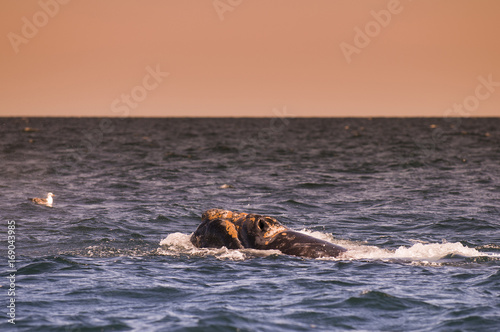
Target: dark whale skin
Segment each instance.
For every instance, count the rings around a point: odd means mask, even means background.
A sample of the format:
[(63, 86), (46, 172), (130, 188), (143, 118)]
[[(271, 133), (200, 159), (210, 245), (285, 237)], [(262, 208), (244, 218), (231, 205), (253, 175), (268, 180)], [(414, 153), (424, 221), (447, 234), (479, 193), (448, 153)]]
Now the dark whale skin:
[(229, 249), (238, 249), (249, 248), (265, 250), (270, 249), (280, 250), (284, 254), (302, 257), (312, 258), (329, 257), (337, 257), (347, 250), (344, 248), (323, 240), (298, 232), (289, 229), (284, 226), (275, 219), (270, 217), (256, 214), (238, 213), (227, 210), (217, 209), (211, 209), (202, 214), (202, 222), (191, 236), (190, 240), (196, 247), (203, 248), (218, 248), (225, 247)]

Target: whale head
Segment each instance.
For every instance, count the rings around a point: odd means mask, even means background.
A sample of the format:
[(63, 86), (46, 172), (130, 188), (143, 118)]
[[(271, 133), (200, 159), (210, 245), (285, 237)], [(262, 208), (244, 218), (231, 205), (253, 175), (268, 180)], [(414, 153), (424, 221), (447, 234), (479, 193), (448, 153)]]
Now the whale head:
[(260, 249), (264, 250), (269, 249), (279, 250), (283, 253), (289, 255), (312, 258), (325, 257), (336, 257), (347, 250), (346, 249), (329, 242), (295, 231), (289, 229), (272, 217), (255, 214), (240, 213), (219, 209), (212, 209), (205, 212), (202, 217), (202, 222), (197, 229), (191, 236), (191, 242), (198, 247), (205, 247), (216, 248), (225, 247), (229, 249), (238, 249), (247, 248)]

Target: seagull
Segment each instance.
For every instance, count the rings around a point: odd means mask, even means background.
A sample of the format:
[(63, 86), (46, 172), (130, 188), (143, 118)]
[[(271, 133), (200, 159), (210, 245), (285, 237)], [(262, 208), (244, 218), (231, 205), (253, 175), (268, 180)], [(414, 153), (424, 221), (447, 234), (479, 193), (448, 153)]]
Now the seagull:
[(52, 207), (53, 202), (53, 198), (51, 198), (55, 196), (53, 193), (48, 193), (47, 196), (47, 198), (30, 198), (28, 199), (37, 204), (44, 205), (50, 207)]

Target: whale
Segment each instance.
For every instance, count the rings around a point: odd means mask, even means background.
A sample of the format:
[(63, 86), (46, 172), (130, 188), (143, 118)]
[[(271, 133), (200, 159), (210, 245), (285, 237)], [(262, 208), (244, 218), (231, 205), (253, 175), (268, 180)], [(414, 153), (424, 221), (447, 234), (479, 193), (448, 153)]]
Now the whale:
[(221, 209), (209, 209), (202, 214), (202, 221), (190, 238), (191, 243), (198, 248), (215, 248), (242, 249), (247, 248), (265, 250), (278, 250), (287, 255), (309, 258), (337, 257), (347, 250), (340, 246), (287, 228), (274, 218), (263, 215), (230, 211)]

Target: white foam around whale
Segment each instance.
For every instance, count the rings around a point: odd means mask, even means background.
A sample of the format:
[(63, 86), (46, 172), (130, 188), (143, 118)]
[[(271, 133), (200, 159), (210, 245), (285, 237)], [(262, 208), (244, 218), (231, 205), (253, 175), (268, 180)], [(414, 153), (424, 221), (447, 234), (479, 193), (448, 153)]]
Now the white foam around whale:
[[(462, 257), (482, 257), (486, 256), (500, 258), (500, 255), (496, 254), (481, 252), (476, 249), (465, 246), (459, 242), (451, 243), (416, 243), (409, 247), (402, 246), (395, 250), (384, 249), (374, 246), (348, 241), (335, 239), (332, 235), (320, 232), (313, 232), (306, 230), (301, 230), (302, 233), (342, 246), (348, 250), (342, 256), (334, 258), (319, 258), (323, 260), (376, 260), (401, 261), (422, 264), (435, 264), (440, 265), (439, 261), (448, 256), (455, 255)], [(242, 260), (249, 258), (281, 254), (278, 250), (264, 250), (246, 249), (232, 250), (225, 248), (197, 248), (190, 241), (191, 234), (176, 233), (172, 233), (160, 242), (160, 247), (156, 252), (161, 255), (176, 255), (185, 254), (195, 256), (213, 256), (219, 259)]]
[(192, 256), (213, 256), (222, 260), (228, 259), (229, 260), (243, 260), (254, 257), (265, 257), (271, 255), (279, 255), (282, 253), (278, 250), (268, 250), (246, 249), (228, 249), (224, 247), (222, 248), (198, 248), (193, 245), (190, 240), (191, 234), (185, 234), (176, 232), (168, 235), (165, 239), (161, 240), (160, 245), (161, 247), (157, 249), (157, 253), (161, 255), (175, 256), (185, 254)]
[(409, 247), (401, 246), (395, 250), (382, 249), (378, 247), (349, 241), (337, 240), (330, 234), (319, 232), (313, 232), (306, 230), (301, 230), (300, 232), (344, 247), (348, 250), (340, 257), (336, 259), (349, 260), (392, 260), (407, 261), (424, 263), (435, 263), (447, 256), (454, 255), (465, 257), (482, 257), (486, 256), (500, 258), (497, 254), (481, 252), (474, 248), (470, 248), (459, 242), (451, 243), (446, 242), (442, 243), (424, 243), (418, 242)]

